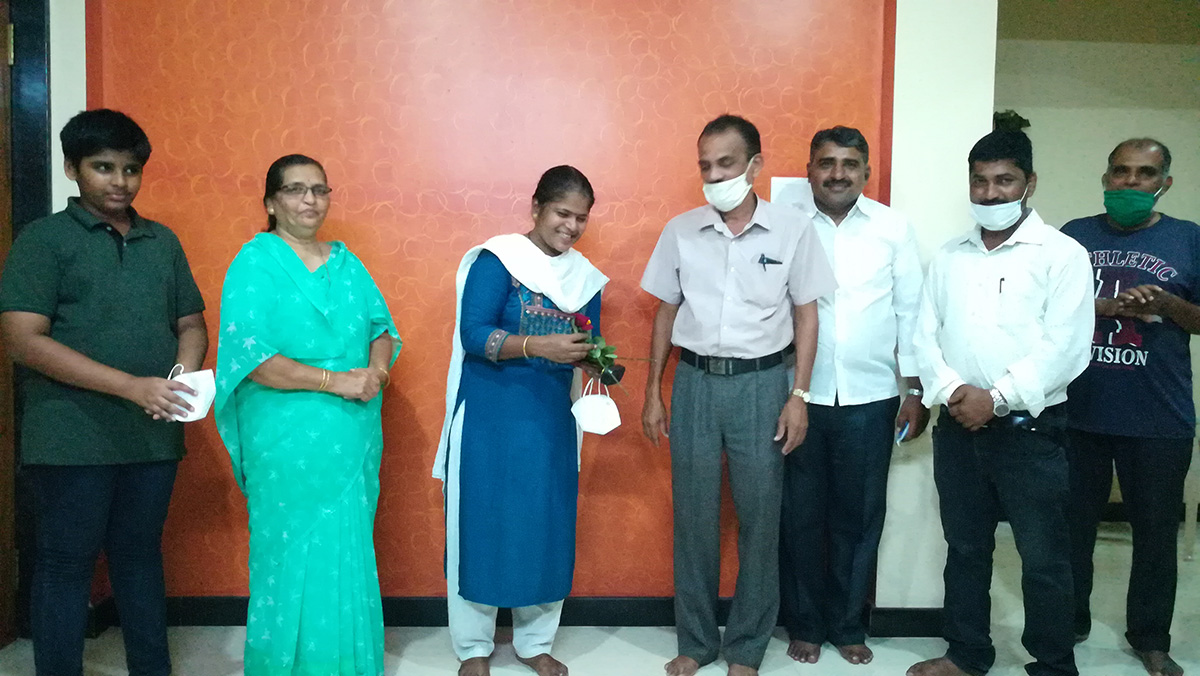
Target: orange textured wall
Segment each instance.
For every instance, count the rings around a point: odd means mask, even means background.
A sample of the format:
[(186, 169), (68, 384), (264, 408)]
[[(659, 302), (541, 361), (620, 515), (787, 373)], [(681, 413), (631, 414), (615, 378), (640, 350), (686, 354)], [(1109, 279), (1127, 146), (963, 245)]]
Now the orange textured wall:
[[(747, 115), (763, 132), (767, 175), (803, 175), (808, 141), (818, 128), (840, 123), (859, 127), (877, 148), (888, 148), (890, 57), (886, 50), (892, 0), (655, 0), (634, 3), (627, 0), (349, 0), (303, 3), (281, 0), (89, 0), (89, 104), (126, 110), (145, 126), (155, 147), (137, 207), (178, 232), (209, 307), (207, 317), (215, 335), (221, 282), (227, 265), (243, 242), (265, 226), (260, 200), (264, 170), (275, 157), (295, 151), (323, 160), (336, 193), (323, 236), (343, 240), (365, 261), (389, 303), (406, 343), (384, 403), (386, 446), (376, 539), (383, 594), (390, 596), (443, 596), (441, 487), (429, 474), (442, 419), (457, 262), (465, 250), (489, 236), (527, 228), (529, 198), (540, 172), (555, 164), (572, 163), (589, 176), (598, 193), (590, 225), (578, 248), (613, 279), (604, 298), (605, 334), (626, 355), (646, 355), (653, 300), (638, 289), (639, 276), (663, 225), (672, 216), (701, 203), (694, 139), (706, 120), (726, 111)], [(642, 439), (639, 421), (645, 368), (634, 364), (624, 394), (616, 394), (626, 425), (606, 437), (586, 439), (581, 480), (576, 596), (666, 596), (672, 593), (669, 457)], [(181, 468), (166, 534), (168, 588), (172, 595), (245, 595), (247, 530), (244, 506), (211, 420), (189, 427), (189, 453)], [(736, 565), (731, 514), (726, 515), (724, 592), (730, 592)], [(868, 193), (889, 182), (884, 150)]]

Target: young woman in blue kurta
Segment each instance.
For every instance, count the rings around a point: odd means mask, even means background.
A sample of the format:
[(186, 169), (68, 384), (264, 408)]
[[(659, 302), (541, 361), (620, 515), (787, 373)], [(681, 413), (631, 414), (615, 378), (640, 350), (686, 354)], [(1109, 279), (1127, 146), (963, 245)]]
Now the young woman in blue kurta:
[(533, 231), (496, 237), (466, 253), (457, 275), (458, 310), (447, 390), (447, 413), (433, 475), (445, 481), (447, 516), (447, 573), (450, 628), (456, 654), (463, 661), (459, 676), (487, 675), (497, 607), (514, 608), (514, 646), (519, 658), (543, 676), (566, 674), (566, 667), (549, 655), (564, 598), (570, 593), (574, 564), (579, 435), (570, 410), (575, 368), (591, 348), (570, 317), (575, 313), (587, 314), (597, 335), (600, 317), (600, 291), (608, 280), (571, 246), (583, 233), (594, 197), (586, 178), (577, 170), (563, 165), (544, 173), (532, 202)]

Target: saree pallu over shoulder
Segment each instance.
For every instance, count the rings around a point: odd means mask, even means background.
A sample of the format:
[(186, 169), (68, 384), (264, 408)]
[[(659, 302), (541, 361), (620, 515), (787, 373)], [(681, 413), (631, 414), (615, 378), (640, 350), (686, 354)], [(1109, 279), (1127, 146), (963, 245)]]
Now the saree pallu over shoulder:
[(326, 265), (311, 273), (284, 240), (264, 232), (246, 244), (230, 266), (223, 289), (217, 360), (217, 395), (214, 405), (217, 428), (230, 454), (235, 479), (246, 498), (250, 521), (250, 606), (247, 622), (245, 669), (250, 676), (316, 674), (376, 674), (382, 671), (382, 617), (372, 535), (379, 490), (378, 471), (382, 452), (381, 395), (368, 402), (350, 401), (328, 392), (274, 389), (258, 384), (247, 376), (261, 364), (277, 354), (316, 368), (341, 371), (368, 366), (370, 342), (386, 333), (393, 338), (393, 363), (401, 342), (382, 295), (359, 259), (335, 241)]

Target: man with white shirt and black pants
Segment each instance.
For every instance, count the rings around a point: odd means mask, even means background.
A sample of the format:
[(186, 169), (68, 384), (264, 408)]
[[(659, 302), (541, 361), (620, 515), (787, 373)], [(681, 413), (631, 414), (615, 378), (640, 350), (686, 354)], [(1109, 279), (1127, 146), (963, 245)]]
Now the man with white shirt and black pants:
[[(868, 143), (859, 130), (840, 126), (820, 131), (811, 140), (808, 174), (815, 205), (806, 207), (834, 270), (839, 288), (818, 300), (819, 325), (817, 353), (813, 368), (808, 434), (803, 444), (786, 458), (780, 548), (781, 616), (790, 638), (788, 654), (799, 662), (816, 663), (825, 640), (834, 645), (848, 662), (861, 665), (871, 661), (863, 618), (884, 522), (888, 471), (896, 430), (903, 430), (905, 440), (917, 437), (928, 423), (929, 411), (923, 406), (912, 341), (920, 300), (922, 270), (914, 231), (904, 215), (861, 194), (870, 176)], [(897, 377), (904, 377), (906, 391), (902, 404)]]
[(990, 638), (990, 591), (995, 530), (1002, 515), (1008, 518), (1021, 559), (1025, 622), (1023, 644), (1035, 661), (1026, 667), (1031, 676), (1078, 676), (1073, 651), (1073, 596), (1067, 516), (1069, 483), (1066, 450), (1066, 386), (1083, 371), (1089, 360), (1094, 321), (1091, 265), (1084, 247), (1045, 223), (1026, 203), (1036, 188), (1030, 140), (1020, 131), (996, 130), (981, 139), (969, 153), (970, 198), (976, 227), (944, 245), (931, 263), (925, 284), (915, 343), (926, 405), (943, 405), (933, 436), (935, 475), (948, 554), (944, 571), (946, 656), (913, 665), (908, 676), (981, 676), (992, 666), (996, 654)]

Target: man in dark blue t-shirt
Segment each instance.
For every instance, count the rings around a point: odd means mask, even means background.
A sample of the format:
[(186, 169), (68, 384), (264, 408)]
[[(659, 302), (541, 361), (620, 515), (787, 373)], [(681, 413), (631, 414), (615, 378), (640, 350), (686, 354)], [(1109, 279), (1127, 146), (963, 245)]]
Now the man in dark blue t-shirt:
[(1095, 275), (1096, 321), (1090, 365), (1069, 387), (1068, 406), (1071, 441), (1072, 540), (1077, 639), (1086, 640), (1091, 624), (1089, 601), (1093, 574), (1092, 558), (1101, 511), (1109, 498), (1114, 464), (1133, 531), (1133, 560), (1127, 602), (1127, 640), (1152, 676), (1178, 676), (1183, 670), (1168, 656), (1177, 579), (1177, 537), (1185, 477), (1190, 461), (1195, 428), (1189, 336), (1200, 331), (1200, 226), (1154, 211), (1156, 200), (1172, 186), (1169, 149), (1154, 139), (1133, 139), (1120, 143), (1110, 154), (1103, 180), (1106, 213), (1069, 222), (1061, 229), (1088, 249)]

